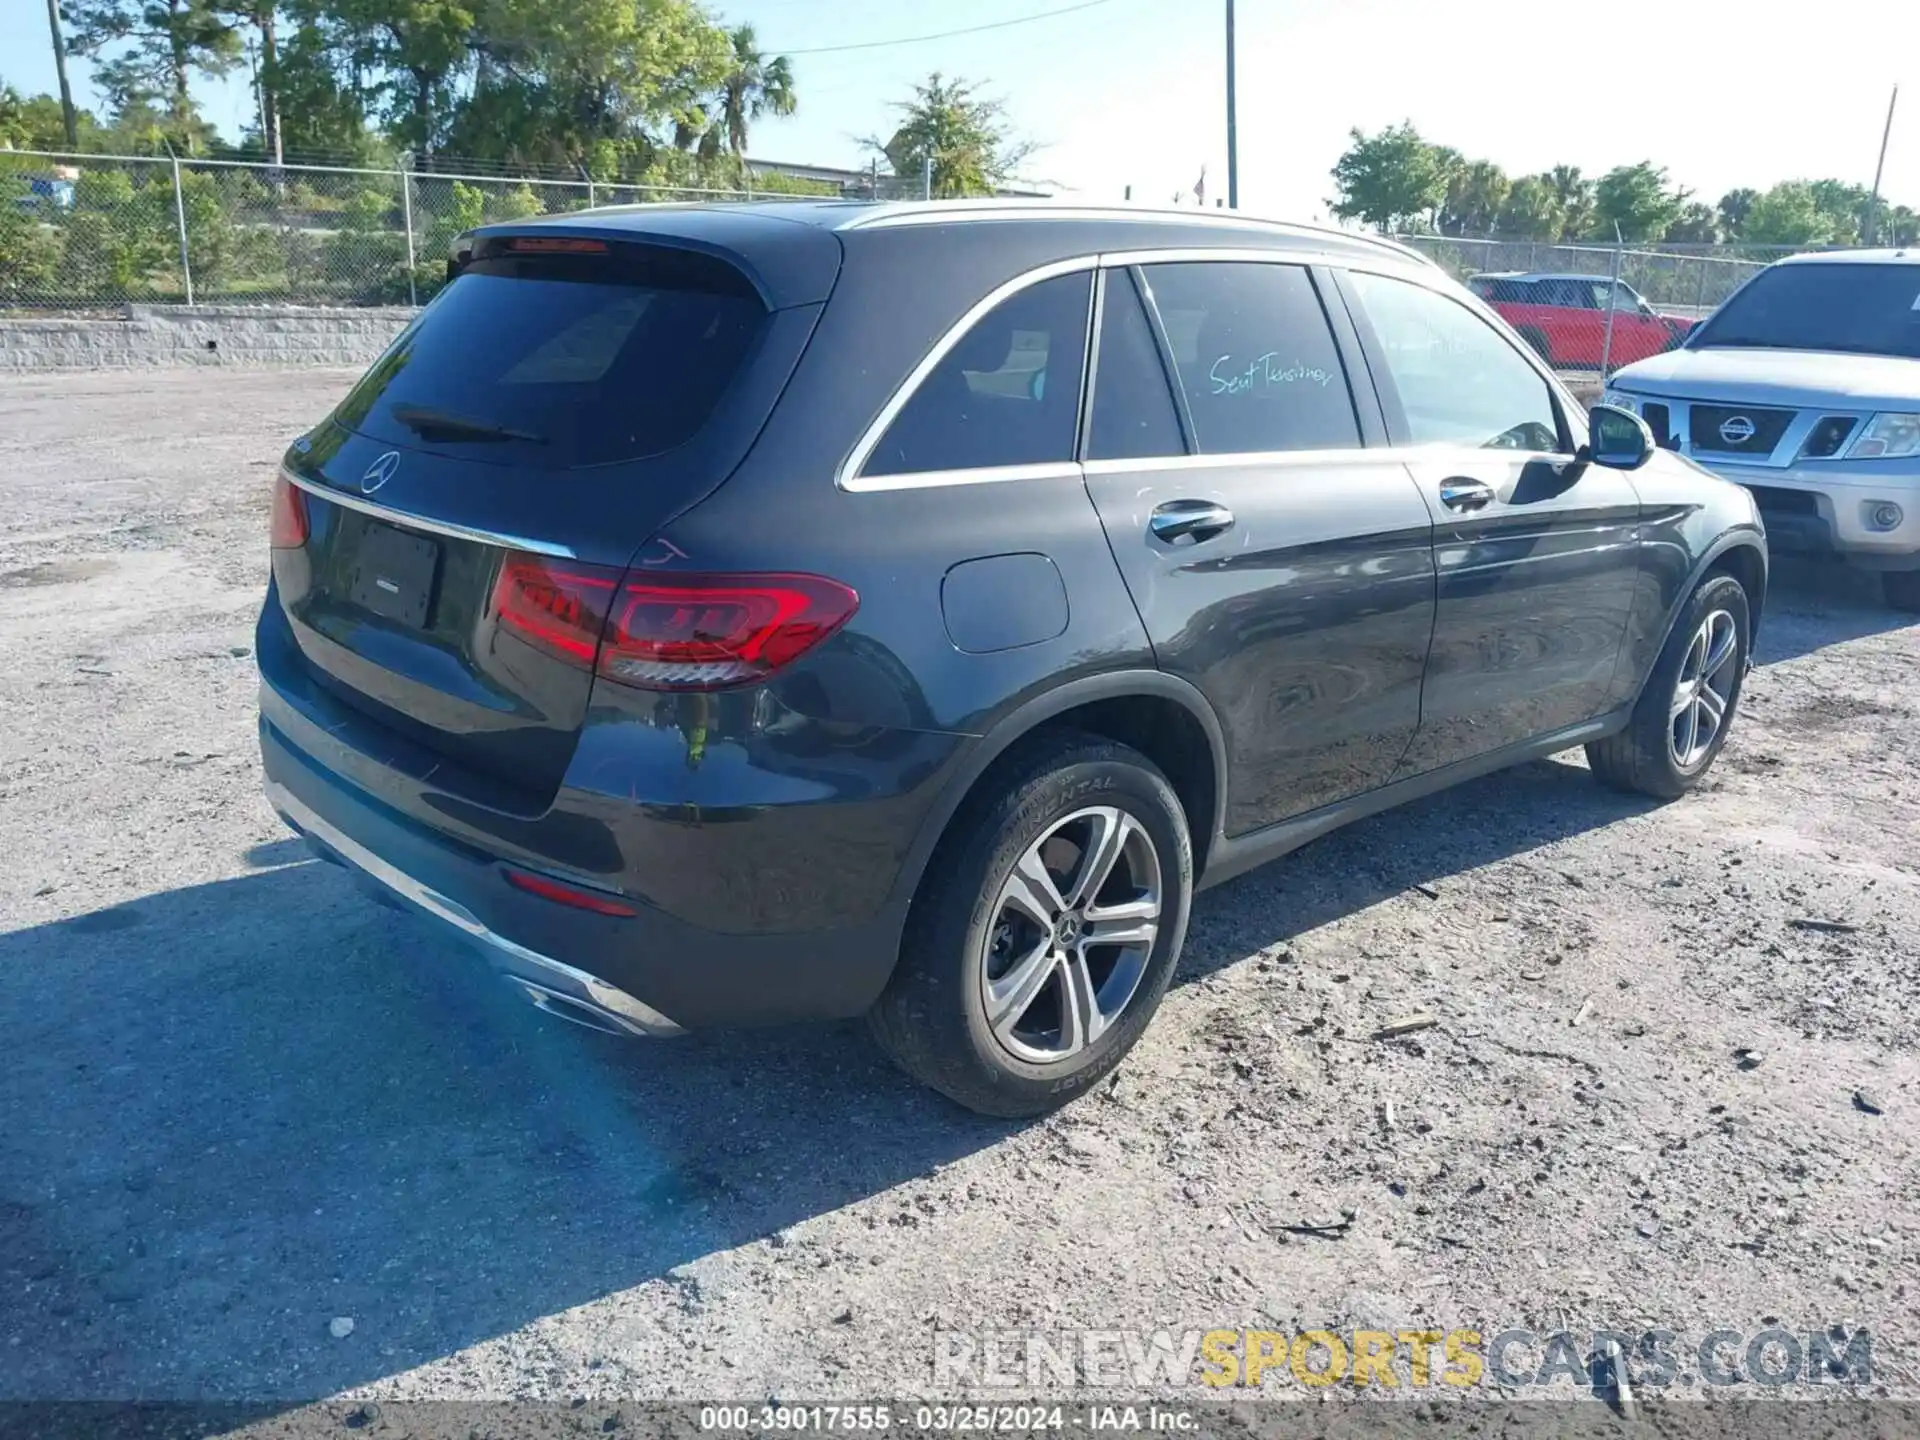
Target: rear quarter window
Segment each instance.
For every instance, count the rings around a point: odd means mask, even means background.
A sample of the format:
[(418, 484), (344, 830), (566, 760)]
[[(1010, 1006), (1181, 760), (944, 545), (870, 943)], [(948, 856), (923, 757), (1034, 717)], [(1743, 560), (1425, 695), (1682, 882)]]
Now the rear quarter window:
[(1074, 455), (1092, 284), (1090, 271), (1052, 277), (1015, 292), (974, 324), (926, 375), (873, 448), (861, 474), (881, 476), (1072, 461)]
[(689, 440), (706, 422), (743, 366), (768, 314), (744, 276), (723, 262), (674, 252), (617, 246), (607, 255), (500, 256), (476, 260), (450, 283), (360, 381), (335, 414), (338, 422), (378, 440), (543, 468), (603, 465), (659, 455)]

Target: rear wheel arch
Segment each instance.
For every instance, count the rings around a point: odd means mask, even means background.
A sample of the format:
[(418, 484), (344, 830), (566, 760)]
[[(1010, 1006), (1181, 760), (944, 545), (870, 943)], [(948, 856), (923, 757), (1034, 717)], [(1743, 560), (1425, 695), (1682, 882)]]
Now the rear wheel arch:
[(985, 792), (1012, 749), (1040, 733), (1074, 732), (1111, 739), (1141, 752), (1162, 770), (1180, 798), (1192, 840), (1196, 881), (1202, 872), (1221, 823), (1226, 751), (1219, 723), (1205, 697), (1189, 683), (1159, 671), (1125, 671), (1077, 679), (1029, 701), (991, 727), (931, 810), (896, 882), (896, 903), (904, 906), (920, 890), (937, 849), (967, 805)]

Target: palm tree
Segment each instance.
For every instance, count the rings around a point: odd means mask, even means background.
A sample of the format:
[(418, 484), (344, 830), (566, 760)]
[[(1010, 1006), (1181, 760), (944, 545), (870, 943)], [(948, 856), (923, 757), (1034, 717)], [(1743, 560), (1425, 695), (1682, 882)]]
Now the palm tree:
[(758, 48), (756, 33), (751, 25), (741, 25), (729, 33), (733, 53), (731, 67), (718, 92), (719, 123), (724, 129), (728, 148), (735, 157), (743, 157), (746, 151), (749, 123), (765, 115), (792, 116), (797, 106), (790, 63), (786, 56), (767, 56)]
[(1595, 204), (1593, 183), (1585, 178), (1578, 166), (1559, 165), (1547, 172), (1545, 176), (1559, 200), (1563, 219), (1562, 239), (1577, 240), (1586, 236), (1593, 222)]

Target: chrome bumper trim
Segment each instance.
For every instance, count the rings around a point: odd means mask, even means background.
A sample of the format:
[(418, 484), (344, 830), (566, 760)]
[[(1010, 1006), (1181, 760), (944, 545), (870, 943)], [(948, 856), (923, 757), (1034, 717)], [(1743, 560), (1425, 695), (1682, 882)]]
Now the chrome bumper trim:
[(608, 1023), (603, 1027), (638, 1036), (664, 1037), (683, 1033), (680, 1025), (627, 993), (583, 971), (532, 950), (493, 932), (469, 910), (418, 880), (331, 825), (282, 786), (269, 779), (265, 787), (268, 800), (293, 828), (310, 836), (401, 897), (457, 929), (483, 946), (495, 966), (539, 1006), (570, 1019), (579, 1018), (542, 1003), (542, 997), (553, 997), (596, 1014)]

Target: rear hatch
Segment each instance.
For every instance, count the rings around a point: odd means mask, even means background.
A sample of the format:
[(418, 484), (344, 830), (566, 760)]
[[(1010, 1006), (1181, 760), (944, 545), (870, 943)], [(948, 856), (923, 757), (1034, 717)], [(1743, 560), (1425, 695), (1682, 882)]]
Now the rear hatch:
[[(782, 305), (752, 266), (680, 245), (639, 242), (581, 227), (559, 235), (541, 226), (525, 234), (483, 233), (460, 272), (363, 378), (331, 417), (290, 451), (276, 502), (275, 583), (309, 677), (347, 705), (452, 763), (445, 779), (474, 778), (474, 797), (535, 813), (550, 802), (577, 743), (593, 682), (591, 648), (582, 659), (566, 607), (608, 582), (665, 523), (719, 486), (747, 450), (804, 347), (819, 304)], [(789, 224), (794, 243), (838, 245), (823, 232)], [(502, 619), (513, 587), (535, 607)]]

